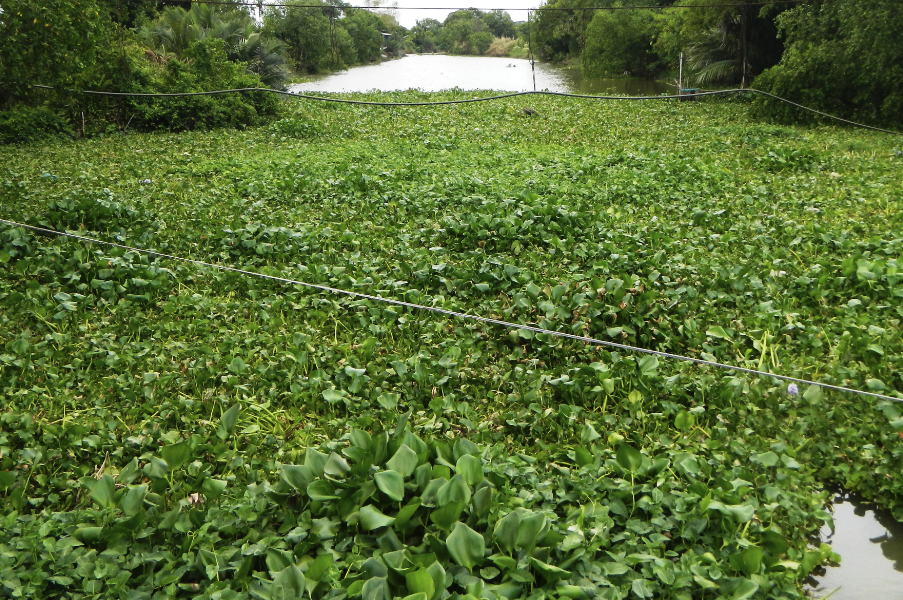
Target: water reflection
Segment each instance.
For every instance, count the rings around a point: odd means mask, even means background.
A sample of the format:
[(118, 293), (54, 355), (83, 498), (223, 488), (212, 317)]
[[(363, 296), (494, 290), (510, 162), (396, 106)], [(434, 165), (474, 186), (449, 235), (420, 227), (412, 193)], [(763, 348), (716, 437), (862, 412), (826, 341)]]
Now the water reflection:
[(834, 551), (841, 555), (842, 561), (839, 566), (827, 568), (823, 575), (813, 578), (812, 590), (817, 598), (829, 595), (831, 600), (858, 600), (864, 598), (879, 598), (896, 599), (903, 598), (903, 525), (886, 512), (873, 510), (854, 497), (838, 495), (834, 501), (835, 532), (826, 527), (821, 533), (822, 540), (832, 545)]
[(471, 90), (529, 91), (534, 89), (533, 80), (535, 74), (536, 90), (596, 94), (656, 95), (670, 92), (672, 88), (661, 82), (636, 79), (612, 80), (585, 79), (577, 67), (564, 67), (543, 63), (534, 63), (535, 73), (528, 60), (505, 58), (432, 55), (410, 55), (400, 59), (351, 69), (337, 73), (313, 77), (311, 82), (290, 86), (290, 91), (345, 92), (387, 91), (417, 89), (428, 92), (457, 88)]

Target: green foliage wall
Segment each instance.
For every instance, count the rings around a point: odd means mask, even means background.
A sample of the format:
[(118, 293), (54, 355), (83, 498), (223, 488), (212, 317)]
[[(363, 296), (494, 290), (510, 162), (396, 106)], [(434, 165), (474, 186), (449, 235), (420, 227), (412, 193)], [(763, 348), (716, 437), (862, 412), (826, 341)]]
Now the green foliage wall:
[(628, 11), (597, 11), (587, 29), (584, 62), (587, 72), (598, 75), (613, 75), (617, 76), (627, 73), (634, 75), (642, 75), (647, 74), (649, 66), (655, 63), (656, 57), (651, 44), (654, 34), (654, 12), (645, 10)]
[(0, 92), (0, 107), (33, 98), (35, 94), (31, 84), (41, 84), (55, 86), (75, 86), (89, 79), (97, 66), (111, 25), (107, 16), (95, 0), (53, 0), (38, 2), (27, 0), (5, 0), (3, 4), (4, 13), (0, 18), (0, 73), (4, 82)]
[[(898, 127), (903, 125), (903, 44), (900, 37), (903, 30), (903, 3), (893, 0), (828, 0), (798, 7), (781, 15), (778, 21), (786, 40), (787, 47), (780, 64), (763, 73), (756, 81), (756, 87), (833, 114), (870, 123)], [(758, 102), (758, 114), (786, 121), (812, 120), (812, 116), (784, 104), (763, 100)]]

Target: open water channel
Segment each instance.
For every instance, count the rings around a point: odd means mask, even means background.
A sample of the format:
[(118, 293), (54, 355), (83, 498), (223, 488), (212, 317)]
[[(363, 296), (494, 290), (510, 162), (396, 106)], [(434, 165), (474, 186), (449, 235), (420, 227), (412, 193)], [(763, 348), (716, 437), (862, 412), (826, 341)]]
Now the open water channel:
[[(874, 511), (865, 504), (844, 495), (837, 495), (833, 502), (835, 531), (826, 528), (821, 533), (821, 541), (828, 542), (843, 559), (840, 565), (827, 567), (823, 572), (809, 579), (807, 588), (813, 597), (834, 600), (903, 600), (903, 525), (887, 513)], [(314, 76), (310, 82), (291, 86), (291, 92), (353, 92), (407, 90), (437, 91), (455, 88), (470, 90), (526, 91), (535, 89), (530, 61), (506, 58), (471, 57), (437, 55), (411, 55), (400, 59), (321, 76)], [(663, 82), (640, 79), (590, 79), (582, 77), (578, 68), (535, 63), (536, 90), (603, 95), (656, 95), (673, 93), (674, 88)]]
[[(435, 55), (409, 55), (403, 58), (351, 69), (338, 73), (311, 76), (312, 81), (290, 86), (292, 92), (364, 92), (372, 90), (386, 91), (416, 89), (428, 92), (458, 88), (464, 90), (493, 90), (517, 92), (534, 90), (533, 71), (529, 60), (505, 58)], [(582, 76), (579, 68), (565, 67), (543, 63), (535, 63), (536, 90), (592, 94), (649, 95), (673, 93), (674, 87), (662, 82), (644, 79), (589, 79)]]

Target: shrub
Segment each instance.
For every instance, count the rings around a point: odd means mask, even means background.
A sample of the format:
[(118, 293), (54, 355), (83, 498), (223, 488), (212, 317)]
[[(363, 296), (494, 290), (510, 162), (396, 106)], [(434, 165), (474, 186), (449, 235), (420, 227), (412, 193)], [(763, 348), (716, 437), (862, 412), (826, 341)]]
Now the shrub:
[[(903, 4), (886, 0), (837, 0), (798, 7), (781, 15), (778, 20), (786, 42), (786, 50), (780, 64), (764, 72), (754, 81), (757, 88), (841, 117), (892, 127), (903, 125), (903, 46), (897, 42), (899, 31), (903, 30)], [(774, 100), (762, 98), (756, 102), (755, 112), (785, 122), (808, 122), (818, 117)]]
[(0, 143), (14, 143), (39, 141), (59, 137), (71, 136), (72, 132), (67, 121), (56, 113), (44, 107), (36, 107), (20, 106), (8, 111), (0, 111)]

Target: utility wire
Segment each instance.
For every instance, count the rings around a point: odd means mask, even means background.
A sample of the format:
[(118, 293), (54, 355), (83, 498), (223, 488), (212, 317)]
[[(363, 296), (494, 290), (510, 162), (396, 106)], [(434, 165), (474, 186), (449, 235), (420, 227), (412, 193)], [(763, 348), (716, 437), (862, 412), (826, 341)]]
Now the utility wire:
[(526, 331), (633, 352), (703, 365), (796, 383), (807, 385), (815, 385), (826, 389), (903, 403), (903, 399), (890, 396), (782, 375), (649, 349), (611, 342), (583, 336), (490, 318), (387, 298), (275, 276), (158, 252), (35, 226), (0, 218), (0, 222), (55, 236), (66, 237), (86, 242), (99, 244), (157, 257), (194, 264), (200, 266), (301, 286), (327, 292), (359, 298), (420, 310), (437, 313), (457, 318)]
[[(884, 129), (852, 121), (811, 108), (767, 92), (752, 88), (720, 90), (697, 93), (693, 95), (623, 96), (609, 96), (587, 95), (542, 90), (538, 91), (528, 91), (458, 100), (419, 102), (386, 102), (354, 100), (308, 95), (266, 88), (240, 88), (235, 89), (200, 92), (156, 93), (110, 92), (82, 90), (61, 90), (70, 93), (77, 93), (89, 95), (116, 97), (133, 97), (156, 98), (215, 95), (244, 92), (264, 92), (310, 100), (358, 105), (398, 107), (436, 106), (489, 101), (533, 94), (585, 99), (634, 101), (651, 100), (685, 99), (721, 95), (745, 93), (755, 93), (788, 104), (817, 115), (853, 126), (892, 135), (903, 136), (903, 132)], [(40, 85), (32, 85), (36, 88), (52, 90), (57, 89), (50, 86)]]

